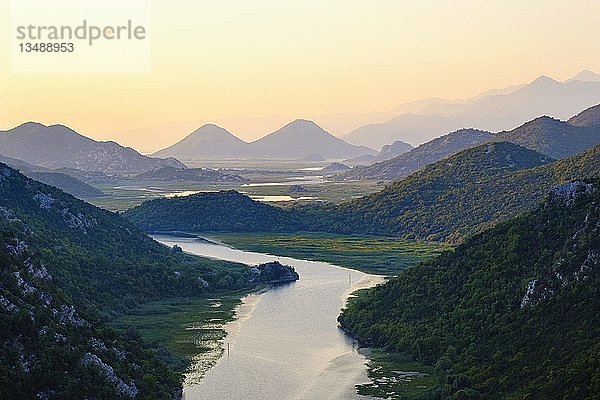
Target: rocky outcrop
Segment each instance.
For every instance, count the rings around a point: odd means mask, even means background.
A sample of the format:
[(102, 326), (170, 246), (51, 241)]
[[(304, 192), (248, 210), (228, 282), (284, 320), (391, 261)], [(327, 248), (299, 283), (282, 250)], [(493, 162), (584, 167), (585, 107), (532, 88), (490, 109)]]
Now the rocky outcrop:
[(280, 284), (293, 282), (299, 279), (299, 276), (296, 272), (293, 267), (284, 265), (277, 261), (267, 262), (269, 263), (260, 264), (250, 269), (252, 273), (250, 280), (252, 283), (275, 284)]

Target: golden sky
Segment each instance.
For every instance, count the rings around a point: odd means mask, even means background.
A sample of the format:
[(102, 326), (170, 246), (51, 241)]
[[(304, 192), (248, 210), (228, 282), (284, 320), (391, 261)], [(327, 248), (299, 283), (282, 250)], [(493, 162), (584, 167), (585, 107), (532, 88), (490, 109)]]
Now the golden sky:
[[(584, 68), (600, 72), (600, 1), (594, 0), (364, 0), (194, 0), (154, 0), (151, 4), (151, 67), (148, 73), (114, 74), (19, 74), (11, 72), (9, 51), (0, 52), (0, 129), (6, 129), (28, 120), (64, 124), (95, 138), (115, 140), (143, 151), (155, 150), (178, 140), (200, 122), (219, 121), (245, 139), (257, 138), (289, 119), (335, 113), (387, 111), (404, 102), (425, 97), (465, 98), (489, 89), (527, 82), (544, 73), (559, 80), (569, 78)], [(9, 0), (0, 0), (0, 28), (9, 25)], [(8, 36), (1, 34), (0, 48), (9, 48)]]

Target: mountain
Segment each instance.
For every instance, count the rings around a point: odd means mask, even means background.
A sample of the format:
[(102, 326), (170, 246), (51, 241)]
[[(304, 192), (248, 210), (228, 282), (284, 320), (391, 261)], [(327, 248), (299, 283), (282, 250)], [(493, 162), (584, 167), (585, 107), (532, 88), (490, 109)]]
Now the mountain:
[(548, 115), (561, 119), (566, 119), (580, 111), (593, 105), (600, 103), (600, 80), (572, 80), (560, 82), (545, 76), (541, 76), (528, 84), (507, 93), (494, 94), (476, 98), (454, 106), (452, 110), (431, 108), (417, 112), (400, 114), (382, 123), (366, 125), (357, 129), (342, 137), (349, 143), (377, 148), (397, 140), (401, 140), (413, 144), (423, 143), (442, 134), (467, 126), (493, 132), (508, 130), (540, 116)]
[(342, 171), (345, 171), (350, 170), (350, 167), (342, 163), (337, 162), (333, 162), (327, 166), (322, 169), (321, 172), (326, 173), (338, 173)]
[(426, 395), (431, 399), (595, 399), (600, 391), (598, 353), (600, 349), (600, 215), (600, 180), (589, 182), (570, 182), (551, 189), (544, 202), (534, 210), (469, 239), (459, 247), (419, 266), (406, 270), (383, 285), (361, 292), (351, 300), (339, 319), (342, 328), (365, 345), (381, 347), (435, 367), (435, 388)]
[[(58, 189), (30, 179), (4, 164), (0, 164), (0, 208), (22, 222), (29, 241), (28, 247), (44, 254), (43, 262), (54, 277), (53, 282), (78, 306), (106, 318), (141, 303), (171, 296), (189, 296), (205, 292), (205, 288), (194, 281), (201, 275), (213, 287), (215, 283), (212, 269), (229, 268), (232, 264), (209, 261), (196, 257), (174, 254), (166, 247), (156, 242), (119, 215), (96, 207), (75, 198)], [(180, 280), (164, 280), (165, 276), (177, 271), (181, 272)], [(146, 282), (143, 286), (136, 283), (142, 278)], [(234, 274), (240, 269), (235, 267), (230, 271)], [(102, 290), (102, 296), (95, 297)], [(42, 249), (55, 249), (48, 252)]]
[[(537, 118), (518, 127), (510, 131), (506, 131), (495, 134), (491, 140), (498, 141), (509, 141), (537, 151), (544, 154), (557, 159), (569, 156), (600, 143), (600, 126), (576, 126), (569, 123), (545, 116)], [(585, 111), (576, 117), (575, 121), (582, 121), (588, 117), (595, 118), (591, 115), (598, 111), (596, 107), (595, 110)]]
[(492, 137), (492, 133), (471, 129), (462, 129), (432, 140), (394, 158), (381, 162), (366, 166), (357, 166), (343, 174), (339, 175), (335, 178), (343, 180), (360, 180), (364, 179), (377, 180), (392, 180), (407, 176), (425, 166), (426, 165), (433, 163), (467, 148), (475, 146), (488, 140)]
[(248, 179), (247, 179), (235, 174), (228, 173), (206, 168), (189, 168), (183, 169), (167, 166), (161, 166), (134, 176), (132, 179), (136, 181), (170, 181), (211, 182), (236, 182), (241, 183), (248, 182)]
[(295, 120), (276, 131), (250, 143), (244, 142), (225, 130), (214, 125), (205, 125), (179, 142), (168, 148), (158, 151), (155, 155), (165, 156), (169, 155), (188, 160), (198, 160), (210, 158), (228, 158), (291, 159), (298, 160), (313, 159), (317, 153), (320, 159), (341, 159), (368, 154), (377, 154), (374, 150), (361, 146), (351, 145), (327, 132), (312, 121), (304, 120)]
[(383, 146), (378, 154), (375, 159), (375, 162), (380, 162), (394, 158), (400, 155), (409, 152), (414, 148), (410, 144), (397, 140), (392, 143), (391, 145), (387, 145)]
[(1, 153), (8, 157), (19, 159), (31, 164), (52, 169), (69, 168), (85, 171), (97, 171), (112, 175), (129, 175), (143, 172), (158, 166), (164, 165), (183, 168), (186, 167), (174, 158), (162, 159), (143, 156), (131, 148), (126, 148), (114, 142), (99, 142), (86, 137), (63, 125), (54, 125), (46, 126), (40, 123), (28, 122), (6, 131), (0, 131), (0, 145)]
[(0, 379), (11, 384), (0, 385), (0, 398), (7, 399), (80, 398), (178, 398), (180, 391), (180, 381), (178, 376), (159, 360), (138, 341), (112, 332), (74, 306), (53, 284), (54, 275), (50, 274), (35, 253), (27, 248), (29, 242), (17, 219), (8, 211), (1, 209), (0, 220), (0, 297)]
[(414, 239), (460, 242), (466, 237), (486, 229), (510, 218), (521, 212), (531, 210), (550, 188), (569, 180), (600, 178), (600, 144), (572, 157), (548, 163), (549, 158), (533, 151), (508, 142), (482, 145), (459, 153), (430, 165), (405, 178), (392, 183), (380, 192), (342, 204), (333, 209), (317, 208), (307, 211), (311, 216), (305, 219), (317, 225), (305, 227), (309, 230), (328, 230), (341, 233), (359, 232), (388, 236), (397, 236)]
[(106, 194), (92, 186), (69, 175), (44, 168), (31, 165), (21, 160), (11, 158), (0, 155), (0, 162), (4, 163), (18, 170), (25, 175), (33, 179), (49, 185), (54, 186), (80, 199), (99, 197), (107, 196)]
[(54, 186), (80, 199), (86, 199), (106, 196), (106, 194), (92, 186), (77, 179), (65, 174), (56, 172), (26, 172), (25, 175), (33, 179), (48, 185)]
[(379, 148), (395, 141), (400, 140), (415, 145), (426, 142), (437, 137), (443, 132), (453, 131), (469, 125), (462, 119), (455, 116), (442, 116), (435, 114), (423, 114), (410, 113), (406, 114), (402, 114), (384, 122), (369, 124), (360, 127), (341, 137), (349, 143), (366, 146), (373, 148)]
[(171, 146), (161, 150), (152, 155), (156, 157), (176, 157), (182, 160), (196, 160), (204, 158), (217, 158), (230, 157), (234, 158), (244, 154), (248, 144), (224, 129), (214, 124), (205, 124), (190, 134), (180, 141)]
[(295, 213), (253, 200), (249, 197), (235, 191), (222, 191), (215, 193), (200, 193), (183, 197), (153, 199), (126, 211), (124, 216), (142, 229), (149, 231), (171, 231), (176, 230), (196, 232), (287, 232), (301, 230), (300, 219)]
[(572, 78), (568, 81), (578, 80), (576, 81), (600, 81), (600, 74), (598, 74), (588, 70), (583, 70), (577, 74)]
[(359, 156), (365, 154), (374, 154), (374, 150), (364, 147), (351, 145), (327, 132), (311, 121), (299, 119), (288, 124), (276, 131), (267, 135), (262, 138), (250, 143), (251, 154), (256, 157), (275, 158), (301, 158), (317, 151), (323, 157), (327, 159), (341, 159)]
[(2, 267), (0, 293), (0, 379), (11, 385), (0, 385), (0, 398), (47, 398), (54, 394), (58, 398), (128, 398), (136, 395), (140, 398), (173, 398), (181, 386), (181, 376), (156, 358), (158, 349), (151, 349), (131, 335), (122, 338), (101, 323), (149, 302), (175, 298), (199, 296), (210, 291), (251, 287), (252, 274), (248, 268), (237, 264), (204, 259), (176, 252), (156, 242), (119, 215), (94, 207), (55, 188), (30, 179), (4, 164), (0, 164), (0, 263)]
[(600, 125), (600, 104), (589, 108), (574, 116), (567, 121), (571, 125), (581, 127), (595, 127)]
[(493, 134), (472, 129), (463, 129), (432, 140), (412, 150), (393, 159), (367, 166), (358, 166), (336, 178), (344, 180), (367, 179), (391, 180), (406, 176), (424, 166), (469, 147), (488, 141), (492, 142), (507, 141), (512, 142), (557, 159), (567, 157), (600, 143), (600, 105), (596, 105), (583, 111), (571, 118), (566, 122), (557, 120), (546, 116), (537, 118), (522, 125), (510, 131), (506, 131)]
[[(517, 172), (550, 163), (551, 159), (536, 152), (508, 142), (486, 144), (468, 149), (429, 165), (403, 179), (394, 182), (379, 192), (341, 204), (332, 209), (314, 207), (306, 210), (310, 216), (305, 219), (316, 225), (307, 227), (308, 230), (329, 230), (342, 233), (361, 232), (368, 234), (403, 237), (409, 239), (434, 240), (454, 242), (486, 228), (523, 210), (539, 199), (527, 192), (536, 190), (535, 186), (526, 181), (521, 182)], [(519, 195), (524, 198), (515, 199)]]

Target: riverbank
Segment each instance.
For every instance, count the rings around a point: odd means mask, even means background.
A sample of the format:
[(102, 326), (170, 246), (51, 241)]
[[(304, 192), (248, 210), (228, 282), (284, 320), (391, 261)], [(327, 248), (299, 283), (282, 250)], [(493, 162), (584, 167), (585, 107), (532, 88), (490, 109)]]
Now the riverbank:
[(325, 233), (304, 233), (282, 234), (260, 233), (219, 233), (209, 232), (194, 234), (208, 240), (223, 243), (241, 250), (289, 257), (306, 260), (326, 262), (372, 274), (390, 276), (436, 256), (453, 247), (445, 243), (410, 241), (394, 238), (360, 235), (340, 235)]
[(177, 245), (190, 254), (254, 265), (275, 260), (294, 267), (300, 276), (300, 280), (286, 285), (273, 287), (259, 295), (252, 294), (245, 297), (235, 310), (237, 318), (233, 322), (225, 324), (226, 337), (225, 341), (226, 351), (201, 379), (195, 381), (193, 372), (187, 375), (184, 395), (187, 400), (213, 399), (262, 399), (266, 398), (331, 399), (366, 399), (356, 393), (355, 385), (369, 383), (365, 366), (367, 359), (358, 350), (356, 342), (342, 332), (339, 328), (336, 320), (350, 292), (362, 287), (368, 287), (382, 282), (384, 278), (329, 264), (243, 251), (229, 247), (211, 244), (186, 237), (154, 236), (154, 238), (169, 246)]
[[(321, 371), (310, 388), (306, 388), (302, 398), (318, 398), (318, 394), (331, 382), (337, 380), (339, 386), (346, 389), (336, 393), (339, 398), (361, 398), (418, 399), (434, 386), (432, 368), (411, 361), (402, 355), (388, 353), (377, 349), (359, 349), (357, 344), (353, 344), (353, 350), (332, 360), (330, 366)], [(217, 363), (228, 363), (220, 358), (224, 349), (237, 352), (237, 339), (244, 321), (250, 317), (255, 307), (261, 300), (261, 294), (250, 294), (235, 306), (235, 316), (222, 326), (219, 351), (198, 356), (186, 375), (188, 399), (202, 399), (208, 384), (201, 380), (207, 370), (209, 376), (214, 373), (208, 369)], [(316, 253), (319, 257), (333, 259), (339, 256), (331, 249), (345, 247), (350, 254), (346, 253), (341, 257), (348, 259), (353, 252), (357, 257), (353, 259), (355, 264), (366, 259), (377, 260), (375, 256), (365, 252), (365, 248), (371, 250), (382, 252), (395, 259), (399, 265), (409, 265), (415, 261), (414, 247), (385, 238), (366, 238), (371, 242), (364, 244), (361, 237), (337, 237), (333, 235), (325, 235), (317, 238), (328, 245), (321, 245), (320, 252)], [(198, 255), (241, 262), (251, 265), (280, 257), (246, 252), (231, 246), (236, 240), (229, 240), (234, 236), (248, 242), (252, 241), (257, 235), (203, 235), (203, 239), (196, 239), (195, 235), (186, 234), (165, 235), (154, 237), (172, 246), (178, 240), (185, 242), (177, 244), (190, 251), (189, 245), (198, 245), (202, 249)], [(359, 281), (350, 281), (339, 300), (339, 308), (345, 308), (347, 299), (353, 297), (358, 290), (370, 288), (383, 281), (380, 276), (364, 275)], [(275, 237), (272, 242), (279, 243), (293, 241), (301, 244), (316, 237), (311, 235), (290, 238), (291, 237)], [(343, 368), (347, 371), (343, 379), (335, 374), (338, 368)], [(355, 358), (357, 354), (364, 358), (363, 362), (357, 364)], [(422, 252), (419, 258), (426, 259), (432, 253)], [(213, 374), (227, 374), (227, 369)], [(347, 365), (353, 365), (355, 369), (348, 369)], [(345, 270), (341, 267), (330, 266), (335, 268)], [(332, 320), (338, 317), (336, 312)], [(311, 264), (322, 264), (310, 262), (305, 262)], [(287, 251), (289, 247), (282, 249)]]
[[(226, 291), (208, 294), (204, 297), (191, 299), (187, 298), (156, 302), (146, 304), (125, 315), (119, 317), (108, 324), (114, 328), (123, 332), (134, 330), (148, 343), (157, 344), (167, 351), (158, 351), (161, 358), (166, 361), (175, 369), (188, 376), (193, 369), (195, 379), (200, 379), (209, 368), (213, 366), (223, 353), (226, 334), (225, 326), (236, 318), (236, 309), (241, 303), (243, 298), (254, 291)], [(263, 285), (255, 291), (264, 290)]]

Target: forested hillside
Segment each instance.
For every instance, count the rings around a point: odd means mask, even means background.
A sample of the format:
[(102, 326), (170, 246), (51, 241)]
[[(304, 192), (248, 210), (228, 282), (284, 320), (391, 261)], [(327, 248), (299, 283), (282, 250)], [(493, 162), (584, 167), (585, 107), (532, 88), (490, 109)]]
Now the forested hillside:
[(156, 242), (116, 214), (95, 207), (64, 193), (57, 189), (29, 179), (4, 165), (0, 182), (0, 207), (21, 220), (28, 229), (30, 244), (55, 278), (53, 282), (60, 288), (77, 304), (90, 310), (96, 315), (109, 316), (140, 303), (172, 296), (183, 296), (203, 293), (207, 282), (210, 288), (235, 288), (245, 286), (247, 282), (244, 266), (223, 262), (213, 261), (171, 252), (168, 248)]
[(140, 398), (151, 399), (177, 398), (181, 386), (180, 377), (157, 360), (153, 352), (143, 347), (136, 339), (123, 337), (101, 326), (96, 320), (81, 312), (56, 288), (55, 281), (60, 280), (60, 274), (49, 272), (51, 264), (44, 263), (33, 245), (29, 225), (2, 207), (0, 216), (0, 399), (81, 399), (85, 398), (112, 399)]
[(339, 205), (330, 209), (315, 207), (306, 211), (312, 217), (306, 219), (317, 224), (309, 229), (328, 230), (345, 233), (358, 232), (417, 239), (457, 242), (474, 233), (482, 231), (521, 212), (532, 210), (550, 188), (568, 180), (583, 178), (600, 178), (600, 146), (593, 147), (573, 157), (549, 163), (547, 159), (535, 152), (510, 143), (503, 142), (483, 145), (467, 150), (428, 166), (406, 178), (392, 183), (380, 192)]
[(253, 276), (249, 269), (242, 265), (199, 258), (176, 252), (156, 242), (118, 215), (92, 206), (50, 186), (32, 180), (0, 163), (0, 263), (1, 267), (0, 308), (0, 398), (34, 398), (39, 393), (42, 399), (49, 393), (55, 398), (122, 398), (138, 392), (138, 398), (169, 398), (180, 388), (179, 375), (157, 360), (153, 352), (146, 350), (135, 336), (124, 340), (104, 327), (101, 322), (148, 302), (170, 298), (193, 297), (214, 290), (250, 287)]
[(126, 211), (124, 216), (141, 228), (148, 231), (168, 231), (175, 230), (195, 232), (217, 231), (224, 232), (289, 232), (302, 230), (302, 224), (300, 216), (294, 211), (286, 210), (256, 201), (238, 192), (230, 190), (213, 193), (200, 193), (182, 197), (156, 199), (144, 202), (139, 206)]
[(600, 180), (592, 183), (572, 182), (552, 189), (547, 200), (536, 209), (471, 238), (464, 244), (432, 261), (407, 270), (384, 285), (363, 292), (351, 301), (338, 320), (345, 330), (366, 344), (405, 354), (415, 359), (434, 366), (438, 385), (431, 398), (444, 399), (596, 399), (600, 389), (600, 236)]

